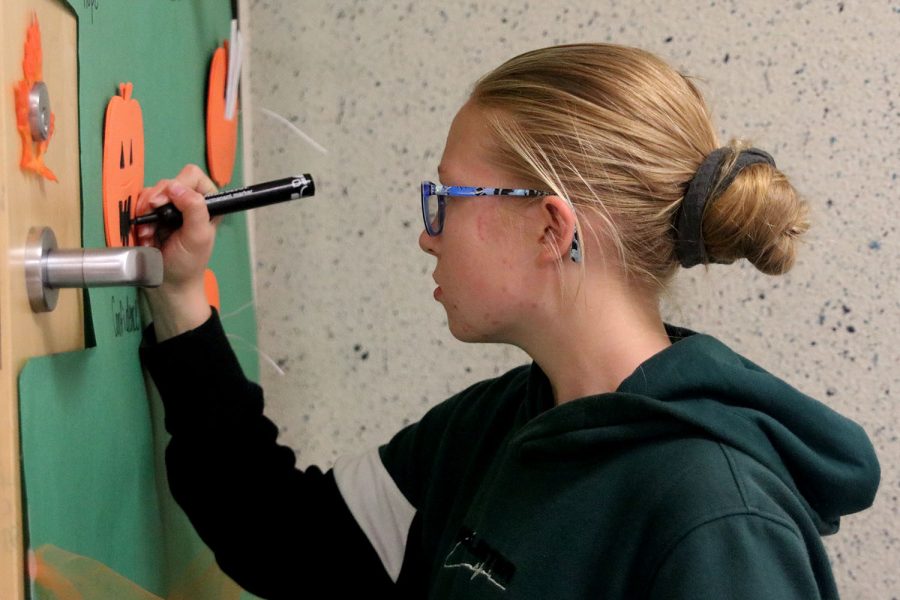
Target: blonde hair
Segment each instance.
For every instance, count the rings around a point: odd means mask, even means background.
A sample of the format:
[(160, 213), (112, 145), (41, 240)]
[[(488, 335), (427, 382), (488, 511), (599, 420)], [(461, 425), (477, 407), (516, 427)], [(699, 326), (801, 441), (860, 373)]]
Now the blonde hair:
[[(535, 186), (544, 186), (574, 205), (582, 214), (579, 230), (598, 224), (615, 249), (625, 273), (661, 290), (677, 269), (673, 235), (674, 219), (690, 180), (705, 157), (719, 147), (708, 109), (696, 86), (658, 57), (639, 49), (607, 44), (573, 44), (540, 49), (516, 56), (480, 79), (473, 88), (472, 102), (488, 111), (498, 165)], [(728, 262), (745, 257), (764, 273), (780, 274), (791, 268), (795, 258), (794, 240), (808, 228), (806, 207), (784, 175), (769, 164), (754, 164), (743, 169), (726, 190), (715, 190), (703, 218), (702, 230), (710, 260)], [(731, 169), (744, 142), (732, 141), (729, 145), (733, 151), (721, 170), (721, 180)]]

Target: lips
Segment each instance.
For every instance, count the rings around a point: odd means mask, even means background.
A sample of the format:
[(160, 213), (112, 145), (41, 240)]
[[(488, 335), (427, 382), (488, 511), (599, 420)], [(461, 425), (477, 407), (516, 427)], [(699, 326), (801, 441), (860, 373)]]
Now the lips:
[(435, 300), (438, 300), (442, 294), (442, 290), (439, 283), (434, 275), (432, 277), (434, 281), (437, 285), (433, 293)]

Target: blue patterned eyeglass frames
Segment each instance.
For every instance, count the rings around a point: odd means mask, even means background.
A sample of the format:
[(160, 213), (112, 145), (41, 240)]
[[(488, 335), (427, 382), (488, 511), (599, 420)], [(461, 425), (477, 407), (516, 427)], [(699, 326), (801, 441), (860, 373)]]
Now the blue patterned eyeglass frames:
[(552, 192), (527, 189), (461, 186), (446, 186), (427, 181), (421, 183), (422, 212), (426, 230), (430, 236), (440, 235), (443, 228), (446, 202), (448, 197), (504, 196), (535, 197), (552, 195)]
[[(443, 229), (447, 197), (507, 196), (530, 197), (538, 197), (552, 195), (552, 192), (529, 189), (482, 187), (462, 186), (446, 186), (427, 181), (423, 181), (421, 185), (421, 199), (422, 211), (426, 232), (431, 236), (438, 236)], [(577, 263), (581, 262), (581, 253), (580, 242), (577, 229), (575, 230), (569, 254), (572, 261)]]

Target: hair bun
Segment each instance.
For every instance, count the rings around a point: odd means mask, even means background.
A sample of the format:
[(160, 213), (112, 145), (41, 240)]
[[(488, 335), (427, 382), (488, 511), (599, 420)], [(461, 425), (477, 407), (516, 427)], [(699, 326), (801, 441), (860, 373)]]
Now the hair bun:
[[(809, 229), (807, 202), (801, 199), (785, 175), (774, 166), (766, 163), (757, 163), (744, 168), (707, 208), (704, 214), (702, 228), (707, 253), (713, 261), (726, 263), (745, 258), (763, 273), (774, 275), (785, 273), (793, 266), (796, 256), (796, 240)], [(745, 146), (732, 142), (731, 147), (736, 154)], [(733, 161), (728, 161), (723, 169), (724, 180)]]

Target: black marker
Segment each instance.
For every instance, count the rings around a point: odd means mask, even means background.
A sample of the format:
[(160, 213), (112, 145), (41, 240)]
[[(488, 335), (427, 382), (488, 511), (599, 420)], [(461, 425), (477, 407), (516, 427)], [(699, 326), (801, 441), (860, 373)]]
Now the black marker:
[[(310, 174), (299, 175), (209, 195), (205, 197), (210, 216), (232, 213), (295, 199), (314, 196), (315, 192), (315, 185)], [(176, 229), (182, 225), (182, 213), (171, 203), (159, 207), (150, 213), (132, 219), (132, 226), (157, 222), (168, 229)]]

